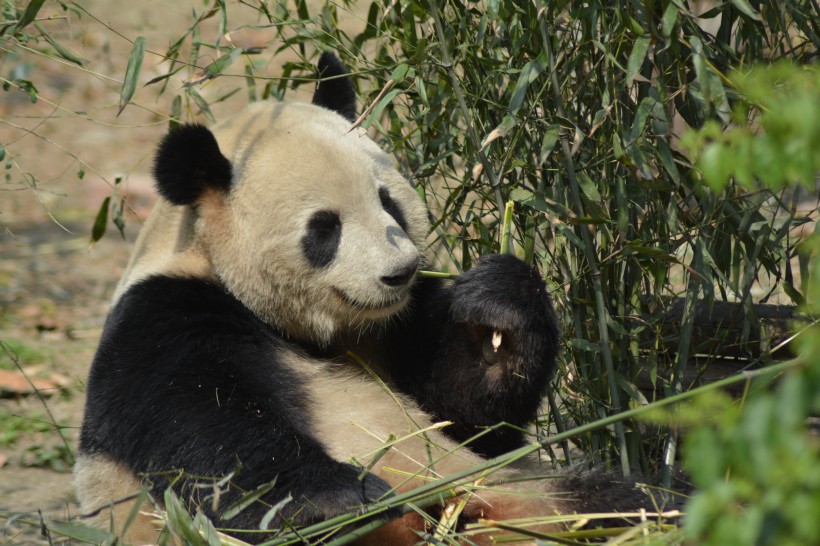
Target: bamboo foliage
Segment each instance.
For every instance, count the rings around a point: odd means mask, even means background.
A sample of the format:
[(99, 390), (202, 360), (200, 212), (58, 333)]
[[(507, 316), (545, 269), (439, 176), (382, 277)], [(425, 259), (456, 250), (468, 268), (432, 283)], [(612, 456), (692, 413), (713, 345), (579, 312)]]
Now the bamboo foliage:
[[(474, 3), (451, 0), (441, 3), (418, 1), (370, 3), (361, 34), (349, 36), (334, 26), (336, 10), (331, 4), (284, 42), (301, 45), (305, 34), (340, 52), (361, 76), (361, 88), (379, 111), (364, 124), (377, 133), (434, 211), (438, 267), (454, 273), (468, 268), (479, 256), (499, 250), (504, 202), (515, 201), (513, 251), (541, 267), (552, 286), (566, 325), (565, 371), (561, 376), (574, 378), (555, 389), (557, 403), (570, 422), (585, 422), (647, 401), (647, 396), (675, 394), (687, 389), (682, 373), (699, 348), (691, 346), (695, 300), (741, 302), (753, 317), (752, 304), (783, 290), (798, 302), (802, 295), (787, 271), (796, 244), (789, 231), (810, 219), (796, 210), (800, 192), (751, 192), (733, 183), (718, 191), (703, 187), (679, 139), (688, 128), (699, 128), (707, 121), (729, 124), (737, 98), (727, 76), (729, 68), (770, 62), (783, 57), (805, 62), (817, 55), (818, 8), (810, 2), (607, 2), (495, 1)], [(621, 424), (579, 440), (589, 448), (612, 453), (625, 475), (632, 469), (651, 470), (651, 461), (674, 458), (674, 438), (642, 435), (634, 423)], [(673, 339), (661, 330), (662, 311), (673, 296), (685, 297), (683, 319)], [(636, 385), (641, 374), (648, 374), (654, 390), (647, 395)], [(756, 340), (749, 323), (742, 342)], [(389, 102), (376, 94), (390, 85)]]

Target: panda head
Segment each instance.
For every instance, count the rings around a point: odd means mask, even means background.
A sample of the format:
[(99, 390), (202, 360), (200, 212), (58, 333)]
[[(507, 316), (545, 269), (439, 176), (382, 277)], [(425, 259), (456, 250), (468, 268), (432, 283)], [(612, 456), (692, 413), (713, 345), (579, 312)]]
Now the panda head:
[[(154, 173), (160, 194), (174, 205), (189, 206), (195, 213), (194, 236), (200, 252), (209, 260), (212, 274), (235, 296), (265, 321), (292, 337), (325, 344), (338, 335), (362, 330), (397, 315), (407, 304), (428, 228), (425, 208), (405, 179), (395, 170), (386, 154), (373, 142), (350, 127), (355, 114), (355, 93), (349, 80), (339, 77), (321, 82), (312, 104), (290, 103), (256, 103), (231, 120), (210, 130), (200, 125), (183, 125), (171, 130), (161, 142), (155, 160)], [(344, 69), (334, 55), (324, 54), (318, 66), (323, 77), (344, 75)]]

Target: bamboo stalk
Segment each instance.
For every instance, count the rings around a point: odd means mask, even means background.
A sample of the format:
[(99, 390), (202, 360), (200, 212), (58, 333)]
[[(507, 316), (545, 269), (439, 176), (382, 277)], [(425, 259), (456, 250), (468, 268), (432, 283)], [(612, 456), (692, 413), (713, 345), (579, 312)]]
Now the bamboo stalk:
[(514, 202), (510, 200), (506, 204), (504, 211), (503, 221), (501, 235), (500, 250), (500, 254), (507, 254), (511, 252), (511, 241), (512, 219), (514, 208)]

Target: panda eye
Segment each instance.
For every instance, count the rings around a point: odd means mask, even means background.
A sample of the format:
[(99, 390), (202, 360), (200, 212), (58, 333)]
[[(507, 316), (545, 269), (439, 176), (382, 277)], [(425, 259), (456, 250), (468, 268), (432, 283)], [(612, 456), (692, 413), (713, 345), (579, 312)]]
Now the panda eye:
[(339, 214), (333, 211), (323, 210), (315, 213), (311, 216), (307, 224), (307, 230), (301, 241), (303, 254), (311, 266), (319, 268), (329, 265), (334, 259), (340, 242), (341, 232), (341, 222)]
[(341, 227), (341, 223), (339, 214), (335, 212), (326, 210), (322, 210), (313, 214), (308, 223), (308, 231), (321, 235), (327, 236), (332, 234)]
[(385, 187), (381, 187), (379, 190), (379, 198), (382, 206), (385, 211), (392, 216), (402, 229), (406, 232), (407, 228), (406, 222), (402, 211), (390, 195), (389, 190)]

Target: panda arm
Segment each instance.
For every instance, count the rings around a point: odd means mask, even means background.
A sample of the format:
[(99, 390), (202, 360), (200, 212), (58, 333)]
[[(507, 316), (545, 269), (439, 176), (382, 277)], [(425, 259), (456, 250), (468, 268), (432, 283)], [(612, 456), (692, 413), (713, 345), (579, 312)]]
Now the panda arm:
[[(392, 373), (401, 389), (409, 393), (438, 418), (453, 421), (444, 431), (459, 441), (464, 441), (483, 431), (484, 435), (470, 442), (472, 449), (486, 456), (498, 455), (521, 445), (524, 434), (519, 430), (535, 417), (553, 370), (559, 339), (557, 321), (548, 297), (544, 282), (536, 271), (513, 256), (494, 255), (483, 257), (475, 267), (458, 278), (451, 287), (438, 280), (423, 278), (417, 282), (411, 316), (392, 333), (398, 350), (391, 350)], [(487, 432), (487, 427), (503, 422), (513, 426), (502, 426)]]
[[(237, 301), (219, 289), (202, 281), (157, 277), (133, 286), (111, 313), (89, 379), (86, 411), (80, 445), (82, 454), (101, 455), (128, 466), (135, 474), (146, 476), (158, 494), (171, 484), (180, 496), (219, 522), (219, 514), (242, 494), (268, 482), (276, 484), (268, 493), (225, 524), (232, 528), (255, 529), (270, 506), (290, 495), (293, 500), (280, 514), (301, 525), (344, 513), (387, 494), (390, 486), (372, 474), (359, 479), (360, 469), (333, 460), (312, 436), (303, 409), (307, 403), (294, 373), (281, 363), (281, 353), (292, 349)], [(233, 472), (230, 488), (221, 492), (218, 508), (213, 509), (214, 483)], [(257, 534), (245, 538), (252, 540), (262, 538)]]

